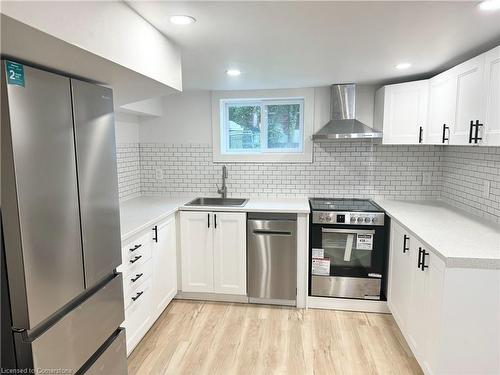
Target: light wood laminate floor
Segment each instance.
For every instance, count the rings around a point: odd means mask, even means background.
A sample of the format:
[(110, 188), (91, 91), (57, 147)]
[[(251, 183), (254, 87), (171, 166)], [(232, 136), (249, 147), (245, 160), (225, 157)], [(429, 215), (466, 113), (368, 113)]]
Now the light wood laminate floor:
[(174, 300), (129, 357), (128, 364), (130, 375), (165, 374), (226, 374), (230, 375), (247, 374), (399, 374), (423, 374), (391, 315), (310, 309), (301, 309), (244, 304), (202, 302)]

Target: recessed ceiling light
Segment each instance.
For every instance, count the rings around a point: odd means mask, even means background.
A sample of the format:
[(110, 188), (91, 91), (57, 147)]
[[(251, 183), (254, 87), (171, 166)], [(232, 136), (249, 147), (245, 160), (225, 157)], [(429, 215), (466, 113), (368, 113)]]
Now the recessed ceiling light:
[(411, 66), (411, 64), (409, 63), (400, 63), (395, 66), (395, 68), (398, 70), (405, 70), (410, 68)]
[(170, 22), (176, 25), (187, 25), (192, 24), (196, 22), (196, 19), (193, 17), (185, 15), (174, 15), (170, 17)]
[(488, 11), (492, 11), (500, 9), (500, 0), (486, 0), (479, 3), (479, 8), (482, 10)]
[(241, 75), (241, 71), (237, 69), (230, 69), (226, 71), (226, 73), (228, 76), (232, 76), (233, 77)]

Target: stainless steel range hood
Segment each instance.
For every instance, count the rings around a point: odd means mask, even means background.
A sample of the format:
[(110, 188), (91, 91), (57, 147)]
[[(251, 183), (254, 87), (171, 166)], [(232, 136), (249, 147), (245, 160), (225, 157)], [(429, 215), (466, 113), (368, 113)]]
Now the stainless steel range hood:
[(382, 138), (382, 133), (369, 127), (356, 119), (356, 108), (355, 104), (356, 98), (356, 84), (337, 84), (331, 86), (331, 119), (325, 126), (312, 136), (312, 140), (317, 142), (324, 141), (330, 141), (342, 139), (367, 139)]

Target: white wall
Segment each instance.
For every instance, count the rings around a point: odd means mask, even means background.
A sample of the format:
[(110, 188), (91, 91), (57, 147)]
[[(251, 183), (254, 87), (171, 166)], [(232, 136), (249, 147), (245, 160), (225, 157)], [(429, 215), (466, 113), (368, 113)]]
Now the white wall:
[(115, 112), (115, 135), (117, 144), (124, 144), (139, 143), (139, 120), (138, 116), (130, 114)]
[[(141, 120), (139, 132), (139, 142), (144, 143), (212, 144), (211, 127), (211, 91), (186, 91), (163, 97), (163, 116), (158, 118)], [(314, 88), (314, 133), (330, 120), (330, 86)], [(358, 120), (372, 127), (373, 121), (374, 97), (376, 86), (358, 86), (356, 107)]]
[(174, 143), (211, 144), (211, 96), (210, 91), (191, 91), (189, 92), (177, 93), (163, 97), (163, 116), (158, 118), (141, 120), (139, 135), (139, 139), (141, 143)]
[(1, 12), (6, 15), (80, 48), (179, 90), (182, 90), (181, 60), (180, 49), (172, 42), (125, 4), (117, 1), (55, 1), (51, 2), (39, 1), (28, 2), (20, 1), (2, 1)]

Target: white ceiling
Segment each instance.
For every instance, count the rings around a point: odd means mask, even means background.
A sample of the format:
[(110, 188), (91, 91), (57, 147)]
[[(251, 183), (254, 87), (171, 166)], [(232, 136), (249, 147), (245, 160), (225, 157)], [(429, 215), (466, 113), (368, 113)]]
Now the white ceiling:
[[(132, 1), (128, 4), (164, 34), (178, 44), (182, 50), (183, 84), (185, 89), (205, 89), (218, 90), (302, 87), (318, 86), (344, 82), (371, 83), (394, 82), (428, 75), (442, 70), (500, 43), (500, 11), (486, 13), (478, 9), (476, 2), (288, 2), (184, 2)], [(174, 26), (168, 20), (173, 14), (187, 14), (196, 18), (198, 22), (189, 26)], [(412, 62), (412, 68), (403, 72), (396, 71), (393, 66), (401, 62)], [(243, 74), (236, 78), (227, 77), (224, 71), (229, 68), (239, 68)]]

